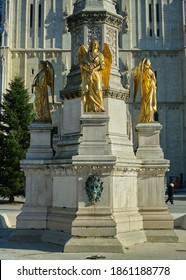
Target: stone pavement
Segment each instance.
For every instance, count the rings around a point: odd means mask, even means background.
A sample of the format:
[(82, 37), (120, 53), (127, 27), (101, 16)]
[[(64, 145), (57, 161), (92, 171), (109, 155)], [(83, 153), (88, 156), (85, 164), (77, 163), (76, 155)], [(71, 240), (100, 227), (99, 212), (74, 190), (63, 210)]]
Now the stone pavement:
[(13, 204), (4, 203), (1, 199), (0, 208), (0, 259), (9, 260), (72, 260), (95, 259), (122, 260), (186, 260), (186, 215), (185, 217), (186, 209), (186, 193), (175, 194), (175, 201), (174, 205), (169, 204), (168, 207), (170, 212), (173, 216), (175, 224), (175, 231), (179, 238), (179, 242), (175, 243), (147, 243), (137, 244), (127, 248), (125, 248), (124, 253), (63, 253), (63, 246), (59, 245), (41, 242), (36, 242), (14, 241), (9, 240), (9, 235), (15, 231), (15, 223), (16, 217), (22, 206), (22, 201), (19, 200)]

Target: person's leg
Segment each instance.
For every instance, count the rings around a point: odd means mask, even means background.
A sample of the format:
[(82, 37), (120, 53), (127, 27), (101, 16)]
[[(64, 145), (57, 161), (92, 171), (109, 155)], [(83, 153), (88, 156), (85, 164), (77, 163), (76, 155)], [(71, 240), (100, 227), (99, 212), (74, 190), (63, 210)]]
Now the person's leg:
[(170, 200), (171, 204), (174, 204), (173, 200), (173, 196), (172, 195)]

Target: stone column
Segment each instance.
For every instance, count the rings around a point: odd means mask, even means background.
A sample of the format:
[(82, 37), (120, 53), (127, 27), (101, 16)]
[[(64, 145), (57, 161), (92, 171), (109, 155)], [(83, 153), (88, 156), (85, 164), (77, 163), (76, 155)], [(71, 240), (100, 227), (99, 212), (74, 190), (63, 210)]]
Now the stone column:
[(169, 166), (169, 160), (164, 159), (164, 155), (159, 143), (160, 130), (162, 129), (162, 125), (157, 122), (152, 123), (139, 123), (136, 127), (138, 134), (138, 147), (136, 155), (138, 159), (141, 159), (141, 167), (138, 172), (138, 202), (139, 212), (143, 218), (143, 227), (146, 233), (147, 239), (149, 241), (155, 241), (159, 242), (164, 241), (170, 242), (177, 241), (177, 237), (173, 230), (173, 217), (169, 214), (167, 206), (165, 203), (165, 197), (164, 182), (165, 174), (168, 170)]
[(49, 174), (45, 164), (45, 160), (52, 159), (53, 155), (53, 151), (51, 141), (51, 131), (54, 127), (49, 123), (44, 123), (34, 122), (29, 126), (30, 134), (30, 145), (26, 155), (26, 159), (21, 161), (21, 169), (25, 172), (26, 182), (26, 201), (22, 209), (21, 214), (17, 218), (16, 227), (20, 229), (26, 229), (30, 228), (39, 229), (47, 229), (47, 224), (48, 208), (52, 206), (53, 196), (53, 188), (52, 190), (53, 182), (52, 175), (49, 171)]

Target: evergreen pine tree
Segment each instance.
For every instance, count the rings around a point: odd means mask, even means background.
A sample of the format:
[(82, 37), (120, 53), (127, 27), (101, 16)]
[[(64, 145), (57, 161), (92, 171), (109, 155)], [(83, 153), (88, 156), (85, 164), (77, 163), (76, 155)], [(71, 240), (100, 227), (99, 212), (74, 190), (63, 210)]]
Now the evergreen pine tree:
[(24, 196), (24, 173), (20, 169), (20, 160), (25, 159), (26, 152), (29, 146), (29, 133), (28, 126), (33, 120), (32, 106), (29, 102), (29, 94), (28, 90), (24, 88), (24, 83), (20, 77), (16, 76), (10, 83), (10, 88), (4, 96), (3, 104), (0, 105), (0, 172), (0, 195), (4, 198), (8, 197), (10, 202), (14, 202), (14, 196)]

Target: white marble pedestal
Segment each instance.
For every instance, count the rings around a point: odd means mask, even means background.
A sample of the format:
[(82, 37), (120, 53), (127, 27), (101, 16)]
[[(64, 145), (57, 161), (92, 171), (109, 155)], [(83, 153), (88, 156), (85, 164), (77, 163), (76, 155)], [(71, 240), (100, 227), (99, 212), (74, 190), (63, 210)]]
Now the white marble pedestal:
[(30, 133), (30, 145), (26, 155), (26, 159), (21, 161), (21, 166), (22, 170), (24, 170), (26, 178), (26, 201), (24, 205), (20, 214), (17, 219), (17, 228), (32, 229), (47, 229), (47, 224), (48, 208), (52, 206), (52, 202), (53, 192), (52, 185), (53, 183), (51, 174), (47, 173), (43, 170), (45, 169), (44, 164), (46, 160), (52, 159), (53, 155), (53, 152), (51, 140), (51, 132), (53, 128), (52, 124), (46, 123), (33, 122), (29, 127)]
[(164, 155), (159, 143), (160, 130), (162, 129), (161, 123), (156, 122), (150, 123), (139, 123), (136, 127), (138, 134), (138, 147), (136, 155), (138, 159), (141, 159), (141, 167), (138, 172), (138, 202), (139, 212), (143, 218), (143, 227), (146, 232), (147, 240), (150, 241), (155, 241), (159, 242), (164, 241), (170, 242), (177, 241), (177, 237), (173, 230), (173, 217), (169, 214), (167, 206), (165, 203), (165, 197), (164, 182), (165, 174), (168, 170), (169, 166), (169, 160), (164, 159)]

